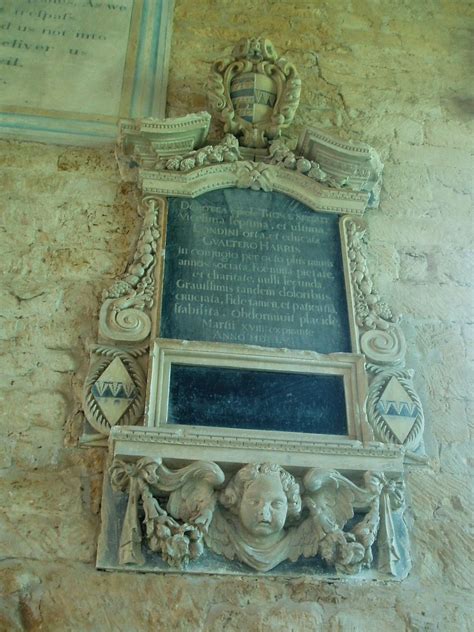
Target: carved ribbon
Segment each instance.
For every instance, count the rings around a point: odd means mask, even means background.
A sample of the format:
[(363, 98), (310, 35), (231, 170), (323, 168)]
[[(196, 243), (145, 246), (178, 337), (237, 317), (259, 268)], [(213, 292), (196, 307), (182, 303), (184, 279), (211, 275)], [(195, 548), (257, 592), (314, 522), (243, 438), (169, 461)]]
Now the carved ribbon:
[(119, 543), (119, 563), (124, 564), (132, 564), (143, 565), (145, 561), (142, 551), (142, 536), (138, 513), (138, 505), (143, 493), (147, 489), (144, 483), (145, 479), (151, 482), (157, 480), (156, 471), (162, 460), (141, 459), (135, 463), (128, 463), (115, 459), (110, 469), (111, 484), (114, 491), (128, 491), (128, 500)]
[(378, 566), (381, 571), (394, 576), (398, 575), (398, 566), (401, 560), (401, 553), (393, 519), (393, 513), (404, 507), (404, 483), (400, 480), (388, 480), (384, 477), (384, 484), (380, 498), (380, 527), (378, 539), (378, 555), (379, 559)]

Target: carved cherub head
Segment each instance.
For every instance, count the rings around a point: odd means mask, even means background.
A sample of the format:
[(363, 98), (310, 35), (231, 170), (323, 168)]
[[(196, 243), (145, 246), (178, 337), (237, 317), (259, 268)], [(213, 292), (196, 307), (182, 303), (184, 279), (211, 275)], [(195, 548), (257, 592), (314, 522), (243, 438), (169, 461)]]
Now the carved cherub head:
[(301, 503), (300, 488), (294, 477), (280, 466), (272, 464), (249, 464), (237, 472), (220, 496), (220, 503), (239, 517), (242, 529), (252, 536), (265, 537), (280, 533), (286, 524), (300, 515), (301, 511)]

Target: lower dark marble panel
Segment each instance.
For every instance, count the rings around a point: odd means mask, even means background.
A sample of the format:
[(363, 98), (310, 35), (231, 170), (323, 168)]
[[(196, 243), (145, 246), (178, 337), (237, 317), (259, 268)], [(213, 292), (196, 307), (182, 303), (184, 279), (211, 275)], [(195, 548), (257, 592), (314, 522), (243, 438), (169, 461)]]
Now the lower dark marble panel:
[(335, 375), (306, 374), (199, 366), (173, 364), (171, 368), (168, 417), (168, 423), (203, 426), (343, 435), (347, 435), (347, 424), (343, 378)]

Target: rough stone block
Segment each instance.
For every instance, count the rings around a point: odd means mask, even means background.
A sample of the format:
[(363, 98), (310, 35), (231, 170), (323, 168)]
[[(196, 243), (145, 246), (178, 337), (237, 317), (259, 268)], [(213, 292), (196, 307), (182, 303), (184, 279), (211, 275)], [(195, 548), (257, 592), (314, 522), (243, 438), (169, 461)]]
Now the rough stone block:
[(426, 124), (426, 143), (430, 145), (450, 148), (473, 149), (473, 137), (474, 129), (471, 122), (467, 123), (452, 120), (450, 121), (433, 121)]
[[(473, 290), (469, 288), (447, 285), (439, 286), (435, 283), (429, 282), (427, 278), (425, 283), (397, 282), (393, 287), (391, 302), (402, 313), (409, 314), (418, 319), (435, 320), (447, 322), (456, 322), (464, 323), (470, 320), (472, 312), (470, 303)], [(423, 268), (423, 258), (420, 263), (413, 264)]]
[(440, 460), (441, 472), (445, 471), (458, 476), (465, 476), (468, 481), (472, 477), (474, 465), (474, 446), (472, 442), (468, 442), (460, 443), (458, 442), (442, 446)]
[[(420, 378), (425, 381), (429, 396), (436, 402), (435, 406), (439, 407), (444, 398), (461, 399), (470, 396), (471, 388), (471, 381), (470, 376), (466, 369), (465, 362), (464, 341), (461, 335), (460, 327), (455, 325), (440, 322), (435, 324), (416, 324), (417, 336), (416, 345), (419, 356), (424, 360), (418, 367)], [(424, 300), (430, 301), (427, 293)]]
[(397, 615), (394, 611), (385, 611), (384, 622), (376, 621), (369, 615), (362, 610), (357, 611), (351, 610), (346, 612), (341, 612), (331, 618), (329, 624), (329, 632), (383, 632), (381, 630), (393, 632), (404, 632), (406, 629), (404, 622)]
[(419, 282), (428, 280), (430, 269), (430, 262), (428, 253), (419, 252), (414, 249), (408, 251), (400, 252), (400, 280), (405, 281), (410, 281)]
[(449, 443), (454, 441), (458, 442), (467, 441), (469, 438), (469, 428), (465, 401), (463, 399), (443, 398), (442, 399), (430, 400), (425, 403), (425, 414), (436, 438), (441, 442), (445, 442)]
[(220, 604), (211, 608), (205, 623), (205, 630), (211, 632), (219, 632), (224, 629), (230, 632), (239, 632), (243, 629), (258, 632), (265, 630), (271, 630), (277, 632), (311, 632), (322, 629), (322, 608), (315, 603), (296, 603), (286, 599), (269, 605), (250, 605), (239, 608), (229, 606), (225, 604)]
[(66, 559), (75, 559), (92, 564), (95, 552), (95, 544), (96, 520), (81, 507), (80, 479), (71, 471), (62, 476), (52, 472), (47, 474), (43, 469), (39, 474), (26, 476), (22, 471), (16, 479), (12, 476), (2, 478), (2, 506), (8, 509), (2, 513), (0, 532), (0, 550), (3, 557), (43, 559), (43, 560)]
[(71, 173), (85, 175), (89, 178), (108, 178), (117, 181), (118, 177), (117, 168), (114, 153), (111, 149), (100, 150), (74, 149), (69, 148), (60, 152), (57, 158), (57, 167), (58, 171)]
[(406, 143), (412, 145), (421, 145), (424, 141), (424, 133), (423, 124), (413, 119), (405, 118), (397, 126), (395, 130), (396, 136), (400, 143)]
[(451, 148), (450, 152), (446, 152), (444, 148), (424, 145), (422, 146), (416, 146), (401, 143), (392, 148), (392, 157), (394, 161), (406, 164), (408, 163), (423, 164), (437, 168), (445, 166), (463, 168), (470, 159), (470, 154), (468, 150), (457, 148)]
[(447, 247), (441, 250), (437, 250), (432, 253), (432, 257), (434, 272), (441, 283), (453, 284), (472, 287), (474, 276), (474, 251), (465, 249), (457, 249), (453, 251)]
[[(453, 250), (469, 248), (471, 244), (471, 238), (469, 232), (466, 228), (471, 216), (470, 204), (466, 204), (464, 208), (457, 208), (457, 221), (453, 223), (452, 219), (445, 213), (441, 213), (442, 207), (438, 208), (431, 203), (428, 217), (425, 212), (421, 212), (415, 217), (405, 217), (393, 216), (388, 226), (386, 217), (380, 214), (372, 214), (370, 218), (370, 231), (371, 239), (382, 241), (396, 245), (400, 250), (408, 247), (413, 247), (417, 249), (425, 247), (430, 248), (437, 246), (446, 247), (446, 235), (449, 235), (450, 246)], [(391, 215), (391, 210), (384, 207), (388, 215)]]

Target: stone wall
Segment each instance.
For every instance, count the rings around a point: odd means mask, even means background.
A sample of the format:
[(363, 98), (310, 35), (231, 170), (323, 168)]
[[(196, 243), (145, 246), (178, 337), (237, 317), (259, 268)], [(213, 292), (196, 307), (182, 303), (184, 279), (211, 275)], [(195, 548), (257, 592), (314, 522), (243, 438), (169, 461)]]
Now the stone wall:
[(372, 265), (381, 294), (402, 313), (409, 349), (408, 364), (416, 369), (416, 382), (428, 417), (427, 446), (433, 462), (431, 468), (410, 470), (408, 480), (414, 570), (403, 584), (342, 582), (327, 583), (306, 579), (271, 579), (101, 573), (94, 569), (104, 452), (76, 447), (79, 422), (76, 399), (87, 363), (87, 344), (95, 340), (100, 293), (124, 267), (138, 228), (132, 188), (120, 184), (111, 148), (100, 151), (6, 142), (0, 145), (3, 221), (0, 237), (4, 280), (0, 310), (3, 355), (1, 377), (2, 410), (0, 552), (0, 630), (57, 631), (254, 631), (403, 632), (468, 631), (472, 580), (469, 567), (469, 477), (472, 460), (468, 361), (472, 336), (472, 262), (468, 250), (472, 241), (469, 144), (470, 140), (468, 1), (308, 0), (177, 0), (169, 92), (169, 116), (206, 109), (205, 82), (210, 62), (224, 53), (242, 36), (265, 35), (298, 66), (303, 82), (302, 98), (292, 135), (296, 135), (303, 124), (334, 128), (344, 136), (364, 140), (378, 149), (385, 163), (385, 181), (380, 209), (368, 212)]

